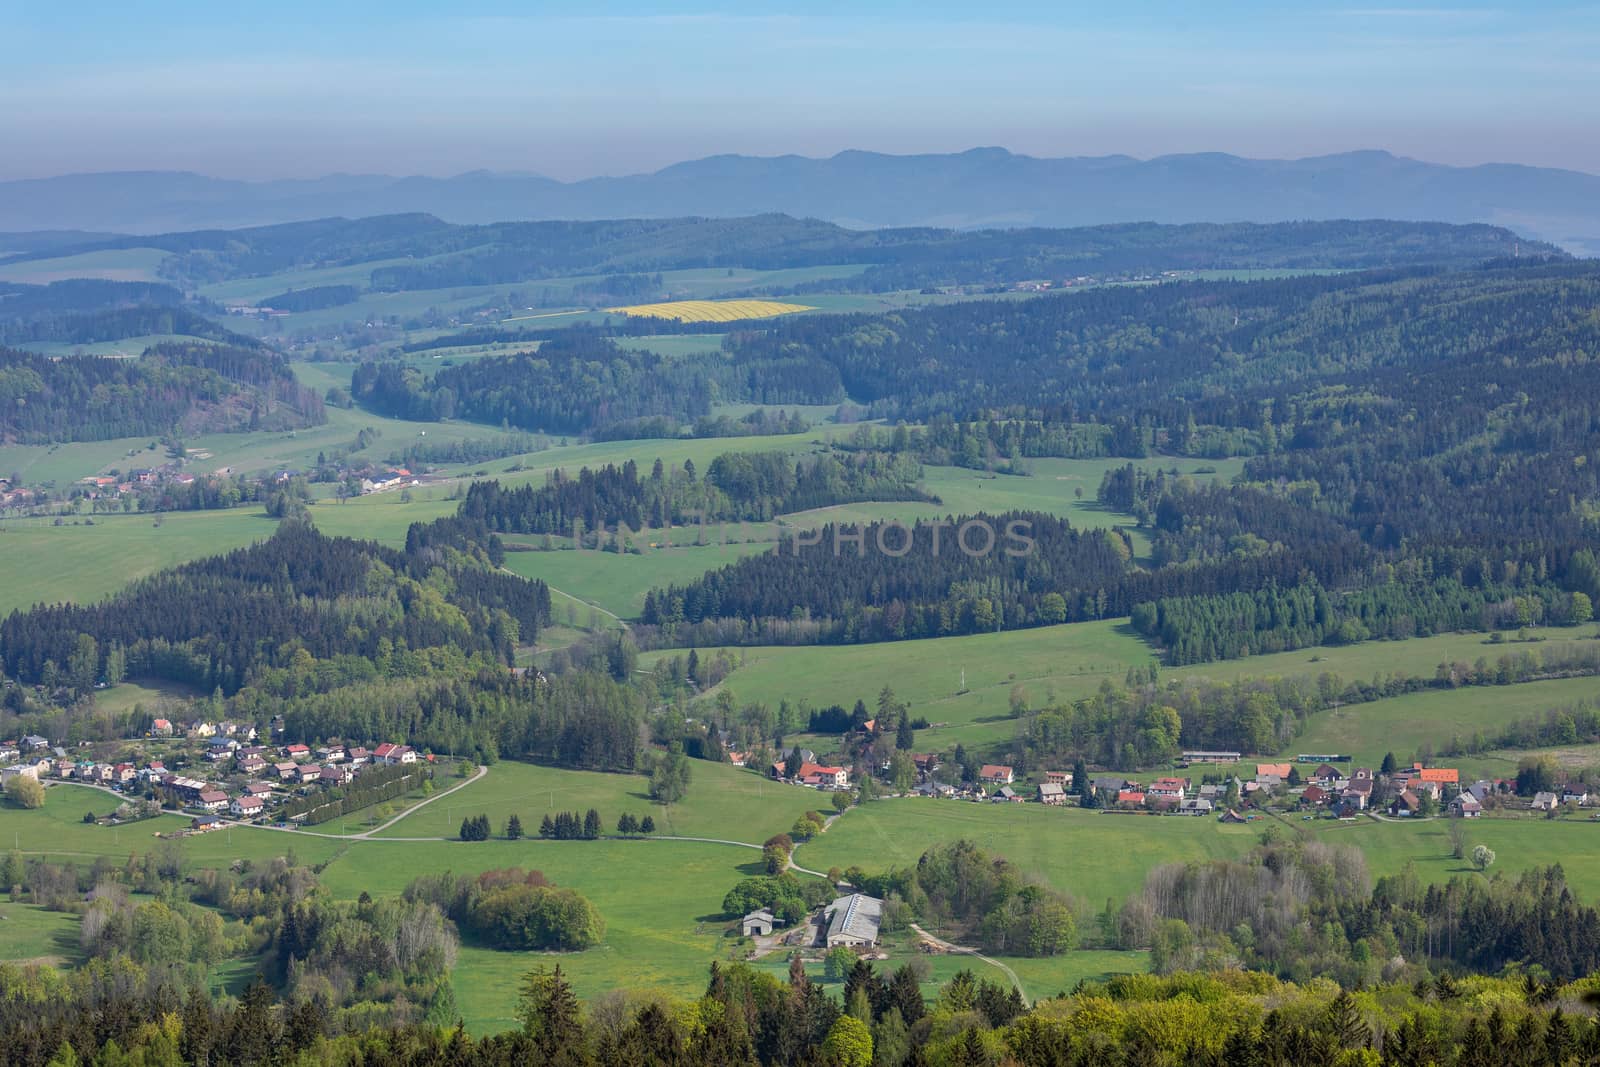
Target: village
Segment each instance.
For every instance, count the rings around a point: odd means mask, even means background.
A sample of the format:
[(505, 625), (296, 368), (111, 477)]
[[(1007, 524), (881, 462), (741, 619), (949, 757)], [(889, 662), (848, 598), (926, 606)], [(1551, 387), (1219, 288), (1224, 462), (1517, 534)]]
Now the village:
[[(943, 756), (931, 753), (911, 753), (917, 783), (908, 790), (888, 794), (975, 802), (1075, 806), (1107, 813), (1214, 817), (1223, 822), (1247, 822), (1264, 813), (1298, 813), (1304, 818), (1353, 819), (1362, 816), (1403, 819), (1436, 817), (1477, 818), (1491, 811), (1572, 814), (1591, 805), (1591, 792), (1579, 781), (1519, 792), (1516, 778), (1479, 779), (1465, 784), (1457, 768), (1423, 765), (1343, 768), (1350, 758), (1334, 754), (1302, 754), (1291, 760), (1253, 763), (1253, 776), (1237, 769), (1249, 766), (1241, 752), (1185, 751), (1174, 770), (1199, 769), (1200, 774), (1133, 777), (1119, 773), (1046, 769), (1025, 777), (1010, 765), (982, 764), (967, 778), (959, 767), (947, 774)], [(843, 792), (860, 786), (851, 767), (820, 762), (816, 751), (798, 747), (766, 769), (771, 779), (826, 791)], [(743, 765), (744, 753), (730, 753), (735, 762)]]
[[(354, 798), (362, 807), (389, 800), (431, 778), (434, 756), (397, 743), (382, 743), (371, 749), (331, 741), (313, 748), (303, 743), (264, 744), (254, 724), (198, 719), (182, 724), (156, 717), (145, 736), (132, 742), (78, 746), (76, 752), (36, 734), (0, 744), (0, 787), (20, 775), (43, 783), (58, 781), (100, 787), (129, 799), (120, 821), (168, 810), (191, 815), (189, 832), (204, 832), (231, 822), (308, 826), (346, 812), (345, 798)], [(105, 758), (92, 758), (91, 750), (113, 753)]]

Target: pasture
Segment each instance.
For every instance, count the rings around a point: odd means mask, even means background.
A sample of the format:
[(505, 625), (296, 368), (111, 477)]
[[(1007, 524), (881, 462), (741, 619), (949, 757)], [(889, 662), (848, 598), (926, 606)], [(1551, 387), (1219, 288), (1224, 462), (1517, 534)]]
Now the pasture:
[[(1422, 746), (1441, 751), (1453, 738), (1470, 739), (1475, 732), (1490, 734), (1508, 722), (1540, 713), (1550, 708), (1600, 697), (1600, 678), (1575, 678), (1537, 681), (1505, 686), (1481, 686), (1423, 691), (1367, 704), (1349, 705), (1318, 715), (1294, 746), (1297, 752), (1338, 753), (1355, 756), (1356, 764), (1377, 767), (1386, 752), (1405, 762)], [(1473, 776), (1514, 776), (1520, 752), (1479, 757), (1452, 757), (1441, 761)]]
[(1090, 910), (1099, 911), (1108, 900), (1119, 902), (1140, 888), (1146, 871), (1162, 863), (1213, 859), (1241, 854), (1256, 844), (1260, 827), (1221, 825), (1215, 819), (1111, 814), (1033, 804), (1002, 804), (920, 798), (899, 798), (876, 801), (850, 811), (822, 834), (797, 848), (794, 862), (816, 871), (857, 866), (870, 871), (912, 866), (929, 847), (965, 838), (1011, 861), (1025, 873), (1083, 901)]
[(48, 962), (56, 964), (75, 963), (80, 959), (79, 940), (79, 917), (69, 913), (48, 911), (35, 905), (0, 902), (0, 961), (19, 961)]
[[(802, 787), (772, 782), (758, 773), (727, 764), (693, 761), (692, 780), (684, 799), (667, 807), (652, 802), (644, 775), (571, 770), (502, 760), (483, 778), (403, 818), (377, 836), (387, 838), (454, 837), (464, 816), (486, 814), (497, 836), (510, 815), (517, 814), (527, 834), (536, 836), (543, 815), (576, 810), (580, 815), (592, 807), (599, 811), (606, 834), (613, 832), (618, 817), (625, 812), (654, 817), (659, 835), (721, 838), (758, 846), (771, 835), (787, 831), (802, 812), (815, 809), (829, 810), (827, 795)], [(439, 788), (448, 788), (454, 781), (441, 779)], [(760, 860), (753, 850), (748, 858)]]
[[(692, 581), (707, 572), (772, 547), (768, 542), (694, 545), (694, 528), (676, 528), (667, 532), (675, 543), (674, 547), (651, 548), (649, 540), (641, 542), (641, 552), (622, 554), (592, 550), (576, 551), (572, 549), (507, 553), (506, 568), (522, 576), (545, 580), (550, 586), (623, 618), (635, 617), (641, 612), (646, 592), (655, 586)], [(664, 531), (648, 531), (642, 536), (656, 540)], [(708, 538), (715, 538), (714, 527)]]
[[(809, 701), (813, 707), (872, 699), (885, 683), (935, 726), (918, 734), (918, 748), (999, 745), (1013, 737), (1019, 724), (1010, 718), (1010, 688), (1020, 683), (1030, 709), (1090, 695), (1102, 682), (1122, 683), (1129, 667), (1157, 664), (1156, 651), (1124, 622), (1108, 620), (966, 636), (847, 646), (759, 646), (742, 649), (746, 663), (721, 683), (743, 702)], [(1350, 681), (1398, 673), (1431, 678), (1441, 660), (1490, 658), (1522, 647), (1514, 644), (1493, 645), (1483, 633), (1461, 633), (1399, 641), (1378, 641), (1338, 647), (1319, 647), (1163, 670), (1162, 679), (1314, 676), (1328, 671)], [(1358, 730), (1387, 747), (1388, 724), (1404, 716), (1403, 736), (1441, 746), (1450, 738), (1449, 718), (1437, 737), (1429, 723), (1408, 712), (1392, 715), (1389, 700), (1344, 709), (1341, 729)], [(1517, 687), (1456, 691), (1456, 699), (1470, 702), (1463, 721), (1496, 722), (1495, 706)], [(1548, 640), (1541, 649), (1591, 637), (1589, 627), (1533, 631)], [(1310, 752), (1317, 724), (1290, 748)], [(1549, 689), (1550, 694), (1582, 694), (1582, 684)], [(650, 653), (640, 658), (644, 666), (669, 653)]]
[[(512, 1025), (517, 981), (533, 965), (559, 963), (585, 999), (617, 988), (692, 997), (702, 989), (710, 960), (729, 958), (734, 944), (719, 913), (721, 897), (738, 879), (759, 871), (760, 855), (754, 848), (680, 840), (606, 840), (591, 842), (410, 840), (440, 829), (441, 801), (406, 818), (382, 838), (340, 840), (254, 827), (159, 842), (150, 833), (184, 826), (187, 820), (170, 816), (117, 829), (81, 824), (82, 811), (108, 812), (117, 799), (74, 785), (52, 785), (40, 812), (0, 806), (0, 838), (28, 854), (86, 863), (99, 856), (118, 864), (132, 852), (173, 849), (191, 870), (290, 855), (299, 863), (323, 864), (321, 883), (338, 898), (399, 893), (418, 874), (447, 870), (467, 874), (513, 865), (536, 870), (592, 899), (608, 924), (603, 944), (579, 954), (508, 953), (465, 944), (453, 973), (458, 1004), (470, 1030), (484, 1034)], [(1233, 828), (1208, 819), (1105, 815), (1071, 809), (893, 798), (852, 810), (796, 853), (796, 861), (812, 869), (858, 865), (870, 870), (912, 864), (928, 846), (965, 837), (1013, 861), (1024, 872), (1081, 899), (1091, 913), (1138, 890), (1147, 871), (1157, 864), (1242, 855), (1254, 846), (1264, 823)], [(487, 778), (465, 788), (448, 820), (484, 810), (495, 824), (517, 807), (526, 822), (544, 807), (599, 807), (610, 822), (618, 810), (650, 811), (677, 831), (759, 841), (821, 798), (817, 792), (767, 783), (733, 767), (697, 763), (687, 799), (666, 812), (642, 799), (643, 779), (499, 763)], [(1279, 830), (1360, 848), (1374, 877), (1413, 867), (1426, 881), (1467, 873), (1465, 863), (1452, 859), (1445, 820), (1303, 824), (1284, 819)], [(1498, 853), (1497, 873), (1560, 861), (1578, 886), (1600, 879), (1600, 849), (1586, 842), (1600, 827), (1587, 821), (1489, 818), (1468, 824), (1469, 843), (1486, 843)], [(1146, 957), (1139, 952), (1077, 951), (1052, 959), (1006, 959), (1032, 997), (1051, 995), (1086, 977), (1145, 969)], [(76, 918), (0, 903), (1, 958), (71, 957)], [(963, 967), (998, 981), (1002, 975), (974, 958), (936, 957), (932, 986)], [(230, 960), (213, 978), (229, 983), (245, 964)], [(893, 965), (906, 950), (903, 935), (889, 938)], [(760, 965), (772, 971), (785, 965), (775, 956)]]

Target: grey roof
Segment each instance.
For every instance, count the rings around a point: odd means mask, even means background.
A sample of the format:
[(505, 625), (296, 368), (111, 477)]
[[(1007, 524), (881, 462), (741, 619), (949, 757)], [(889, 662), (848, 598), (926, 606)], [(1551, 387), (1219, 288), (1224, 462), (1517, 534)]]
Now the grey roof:
[(769, 908), (764, 907), (751, 912), (744, 916), (745, 921), (761, 919), (772, 921), (775, 917), (773, 913)]
[(835, 899), (827, 910), (828, 924), (826, 938), (830, 940), (841, 935), (865, 941), (876, 941), (880, 927), (882, 901), (864, 894), (857, 893)]

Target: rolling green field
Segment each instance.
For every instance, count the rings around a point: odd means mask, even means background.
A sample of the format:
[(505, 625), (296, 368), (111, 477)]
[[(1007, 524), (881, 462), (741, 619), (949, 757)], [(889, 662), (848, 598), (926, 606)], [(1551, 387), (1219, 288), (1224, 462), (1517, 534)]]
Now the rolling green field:
[[(1294, 746), (1297, 751), (1354, 755), (1357, 764), (1376, 767), (1388, 751), (1404, 761), (1422, 745), (1442, 750), (1454, 735), (1467, 740), (1476, 730), (1488, 733), (1510, 721), (1539, 713), (1552, 707), (1600, 697), (1600, 678), (1576, 678), (1530, 682), (1516, 685), (1466, 687), (1454, 690), (1432, 690), (1365, 704), (1347, 706), (1320, 714)], [(1515, 775), (1518, 753), (1484, 757), (1454, 757), (1445, 762), (1477, 777)]]
[(80, 957), (78, 938), (79, 918), (73, 914), (49, 911), (33, 905), (0, 902), (0, 961), (49, 961), (57, 963), (75, 963)]
[[(81, 824), (83, 810), (109, 811), (116, 799), (78, 786), (54, 785), (41, 812), (0, 806), (0, 837), (24, 851), (83, 862), (100, 854), (117, 861), (136, 851), (175, 848), (192, 868), (292, 854), (298, 862), (324, 864), (321, 883), (341, 898), (397, 893), (421, 872), (447, 870), (468, 874), (513, 865), (536, 870), (592, 899), (608, 923), (604, 944), (580, 954), (510, 953), (463, 945), (454, 975), (458, 1004), (470, 1029), (481, 1034), (511, 1026), (517, 980), (539, 962), (559, 962), (585, 998), (616, 988), (691, 996), (702, 989), (710, 960), (730, 957), (719, 900), (735, 881), (759, 870), (756, 850), (704, 842), (661, 840), (578, 842), (405, 840), (439, 829), (441, 801), (401, 821), (388, 837), (346, 841), (246, 827), (163, 843), (149, 835), (186, 824), (172, 815), (116, 830)], [(853, 810), (796, 853), (796, 861), (813, 869), (858, 865), (871, 869), (910, 864), (930, 845), (965, 837), (1009, 858), (1029, 874), (1082, 899), (1090, 911), (1126, 898), (1155, 864), (1240, 855), (1254, 845), (1264, 823), (1229, 828), (1212, 820), (1110, 815), (1037, 806), (905, 799), (880, 801)], [(540, 810), (539, 793), (553, 789), (556, 806), (649, 809), (680, 832), (706, 830), (758, 841), (820, 798), (814, 791), (766, 784), (735, 768), (697, 763), (688, 799), (666, 814), (640, 797), (642, 779), (503, 764), (459, 794), (464, 810), (488, 812), (497, 826), (503, 812)], [(1374, 876), (1399, 872), (1410, 863), (1424, 879), (1441, 880), (1465, 870), (1452, 858), (1444, 820), (1411, 823), (1362, 820), (1352, 824), (1276, 822), (1282, 831), (1360, 847)], [(1469, 824), (1469, 839), (1497, 850), (1499, 872), (1560, 861), (1576, 885), (1592, 884), (1600, 875), (1600, 828), (1586, 820), (1494, 819)], [(1144, 953), (1085, 951), (1042, 960), (1006, 958), (1034, 998), (1068, 988), (1080, 978), (1145, 968)], [(75, 918), (0, 903), (5, 959), (67, 955), (74, 938)], [(933, 958), (935, 983), (964, 967), (998, 981), (1002, 975), (973, 958)], [(248, 962), (230, 961), (215, 977), (224, 984)]]
[(180, 342), (206, 344), (216, 343), (207, 339), (178, 334), (150, 334), (93, 343), (49, 342), (30, 343), (29, 350), (52, 356), (89, 355), (99, 356), (136, 357), (152, 346), (169, 342)]
[(1120, 901), (1140, 887), (1146, 871), (1159, 864), (1236, 856), (1258, 843), (1259, 826), (1223, 826), (1213, 819), (1104, 814), (1069, 808), (1049, 808), (1036, 804), (1000, 804), (918, 798), (880, 800), (850, 811), (826, 832), (797, 848), (794, 861), (815, 871), (857, 865), (868, 870), (911, 866), (932, 845), (965, 838), (1012, 861), (1023, 871), (1099, 910), (1107, 900)]
[(48, 519), (7, 519), (0, 522), (0, 557), (5, 559), (6, 579), (0, 583), (0, 614), (41, 602), (90, 602), (112, 593), (129, 582), (183, 562), (235, 548), (271, 535), (277, 523), (258, 508), (188, 513), (163, 516), (159, 528), (151, 515), (121, 515), (94, 517), (94, 526), (78, 525), (51, 526)]
[[(489, 285), (470, 285), (392, 292), (363, 292), (356, 301), (340, 306), (288, 314), (267, 320), (234, 319), (238, 331), (263, 335), (332, 330), (348, 324), (385, 321), (403, 323), (426, 316), (467, 318), (490, 306), (512, 313), (480, 325), (492, 325), (502, 322), (554, 327), (605, 322), (608, 316), (583, 306), (585, 296), (606, 280), (603, 275), (574, 275)], [(661, 272), (663, 285), (670, 299), (705, 299), (738, 292), (756, 286), (782, 286), (852, 276), (866, 269), (864, 265), (824, 265), (773, 271), (745, 269), (696, 268)], [(415, 260), (385, 260), (344, 266), (281, 272), (263, 277), (233, 280), (200, 287), (200, 294), (223, 303), (251, 304), (293, 288), (349, 284), (366, 289), (374, 270), (385, 266), (425, 264), (438, 256)], [(440, 331), (434, 328), (405, 330), (400, 342), (415, 341)], [(466, 325), (444, 328), (444, 333), (464, 329)]]
[[(1022, 684), (1030, 707), (1088, 696), (1104, 681), (1121, 684), (1129, 667), (1156, 664), (1156, 652), (1125, 623), (1109, 620), (978, 635), (850, 646), (752, 647), (743, 650), (747, 662), (721, 683), (744, 702), (810, 701), (813, 706), (872, 699), (886, 682), (935, 728), (918, 734), (918, 747), (996, 744), (1012, 737), (1017, 724), (1008, 717), (1011, 686)], [(1313, 676), (1329, 671), (1349, 681), (1398, 672), (1431, 678), (1440, 660), (1490, 657), (1522, 647), (1514, 644), (1491, 645), (1483, 634), (1465, 633), (1414, 639), (1312, 648), (1162, 671), (1163, 679)], [(1381, 734), (1392, 700), (1349, 709), (1345, 713)], [(1541, 649), (1592, 637), (1589, 627), (1535, 631), (1548, 639)], [(1492, 721), (1494, 695), (1508, 690), (1493, 687), (1470, 699), (1486, 701), (1482, 721)], [(1438, 737), (1424, 737), (1421, 723), (1410, 734), (1440, 745), (1449, 740), (1450, 726)], [(1311, 751), (1305, 738), (1291, 743), (1295, 751)], [(668, 653), (648, 653), (640, 659), (645, 665)]]
[[(492, 767), (488, 775), (404, 818), (377, 836), (384, 837), (454, 837), (465, 815), (487, 814), (497, 835), (510, 814), (518, 814), (528, 834), (536, 835), (541, 818), (548, 813), (597, 809), (608, 834), (623, 811), (654, 816), (660, 835), (722, 838), (757, 845), (774, 834), (788, 830), (803, 811), (827, 807), (828, 797), (806, 788), (772, 782), (757, 773), (730, 765), (695, 761), (692, 765), (693, 780), (686, 796), (679, 803), (665, 808), (650, 801), (647, 780), (641, 775), (580, 771), (503, 760)], [(441, 779), (440, 789), (453, 783)], [(753, 850), (749, 858), (760, 859)]]
[(743, 556), (767, 550), (772, 546), (765, 543), (694, 546), (694, 530), (679, 528), (670, 532), (674, 540), (687, 542), (679, 547), (652, 549), (645, 546), (640, 554), (563, 550), (507, 553), (506, 568), (524, 577), (542, 579), (554, 587), (624, 618), (636, 617), (642, 609), (646, 591), (655, 586), (690, 581), (710, 570), (738, 561)]
[(29, 260), (0, 266), (0, 281), (6, 281), (41, 285), (73, 278), (90, 278), (114, 281), (160, 281), (156, 268), (169, 255), (165, 251), (153, 248), (132, 248), (128, 249), (108, 249), (46, 259)]

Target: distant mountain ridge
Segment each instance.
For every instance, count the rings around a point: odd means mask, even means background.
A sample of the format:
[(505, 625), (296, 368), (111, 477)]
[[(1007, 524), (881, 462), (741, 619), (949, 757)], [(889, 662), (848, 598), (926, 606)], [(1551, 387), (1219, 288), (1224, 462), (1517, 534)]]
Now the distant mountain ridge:
[(148, 233), (249, 226), (326, 217), (425, 212), (456, 224), (516, 220), (746, 216), (772, 212), (826, 220), (850, 227), (929, 226), (956, 228), (1031, 226), (1067, 227), (1138, 221), (1170, 223), (1380, 218), (1494, 224), (1586, 254), (1600, 254), (1600, 175), (1511, 164), (1453, 167), (1370, 150), (1294, 160), (1249, 159), (1220, 153), (1173, 155), (1141, 160), (1126, 156), (1041, 158), (981, 147), (961, 153), (898, 156), (851, 150), (827, 158), (718, 156), (671, 165), (654, 173), (563, 182), (537, 175), (472, 172), (446, 178), (351, 175), (255, 182), (211, 178), (187, 172), (117, 172), (0, 182), (0, 231), (82, 230)]

